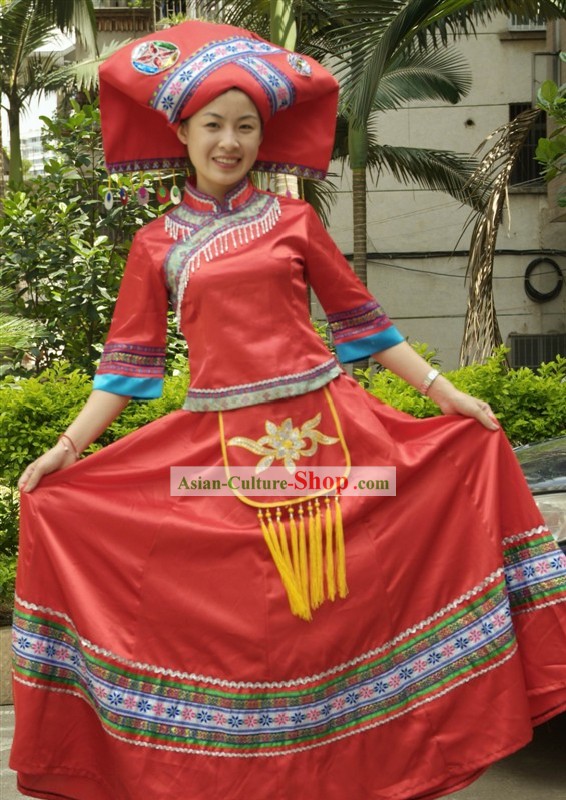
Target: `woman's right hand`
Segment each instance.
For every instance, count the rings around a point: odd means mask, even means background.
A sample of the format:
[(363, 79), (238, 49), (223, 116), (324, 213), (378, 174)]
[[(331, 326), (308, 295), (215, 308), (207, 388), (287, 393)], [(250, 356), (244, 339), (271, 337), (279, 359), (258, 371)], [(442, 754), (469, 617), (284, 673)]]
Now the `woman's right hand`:
[(51, 473), (67, 467), (75, 463), (76, 459), (74, 453), (66, 450), (59, 441), (58, 443), (26, 467), (19, 480), (18, 487), (20, 491), (29, 492), (33, 491), (44, 476)]
[(54, 446), (37, 459), (27, 466), (19, 480), (18, 485), (20, 491), (29, 492), (33, 491), (44, 476), (73, 464), (78, 457), (108, 426), (119, 415), (129, 402), (129, 397), (115, 394), (101, 390), (93, 390), (83, 407), (75, 419), (68, 427)]

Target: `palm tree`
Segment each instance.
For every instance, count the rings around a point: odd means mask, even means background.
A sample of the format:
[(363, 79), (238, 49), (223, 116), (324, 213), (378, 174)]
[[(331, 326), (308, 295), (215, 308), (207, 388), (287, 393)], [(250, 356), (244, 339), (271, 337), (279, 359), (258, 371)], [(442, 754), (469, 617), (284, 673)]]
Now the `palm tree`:
[(9, 182), (13, 189), (21, 186), (23, 178), (21, 151), (20, 124), (21, 113), (33, 95), (41, 94), (46, 88), (49, 78), (58, 67), (56, 54), (41, 56), (36, 52), (48, 42), (55, 26), (62, 30), (74, 29), (89, 50), (96, 47), (96, 26), (92, 0), (0, 0), (0, 98), (7, 113), (10, 133), (10, 165)]
[[(349, 2), (328, 1), (328, 8), (339, 8), (345, 19), (335, 35), (346, 63), (336, 69), (342, 84), (342, 101), (349, 124), (349, 155), (353, 180), (354, 268), (363, 281), (367, 279), (367, 224), (365, 198), (368, 163), (368, 132), (379, 95), (388, 84), (393, 84), (394, 94), (389, 94), (390, 105), (381, 106), (381, 110), (398, 107), (400, 102), (423, 99), (437, 99), (456, 103), (468, 89), (460, 82), (460, 88), (445, 82), (451, 71), (454, 78), (462, 77), (462, 65), (446, 50), (439, 49), (439, 45), (446, 46), (449, 36), (469, 35), (474, 29), (474, 24), (486, 21), (495, 13), (501, 12), (552, 18), (563, 16), (566, 11), (566, 0), (527, 0), (518, 5), (514, 0), (485, 0), (481, 4), (471, 0), (354, 0)], [(482, 187), (477, 185), (473, 195), (468, 192), (471, 160), (465, 158), (459, 171), (453, 155), (436, 151), (404, 153), (398, 148), (389, 148), (387, 168), (406, 183), (410, 178), (425, 188), (441, 189), (475, 207), (482, 204)], [(444, 168), (442, 177), (438, 175), (439, 167)]]
[(474, 157), (445, 150), (383, 144), (378, 141), (374, 132), (381, 113), (399, 108), (407, 102), (428, 100), (457, 103), (467, 94), (471, 85), (471, 76), (465, 62), (457, 50), (445, 48), (436, 48), (429, 42), (426, 47), (413, 50), (409, 48), (399, 51), (389, 62), (376, 89), (367, 119), (363, 125), (359, 125), (351, 112), (351, 106), (347, 96), (343, 98), (342, 109), (347, 140), (336, 155), (348, 159), (352, 171), (354, 251), (353, 268), (363, 282), (367, 284), (367, 217), (366, 213), (367, 173), (378, 176), (386, 171), (403, 184), (414, 183), (426, 189), (443, 191), (477, 209), (483, 206), (482, 186), (476, 183), (471, 190), (470, 178), (478, 164)]
[(493, 267), (496, 241), (503, 214), (511, 172), (534, 121), (540, 112), (536, 109), (529, 109), (495, 131), (480, 146), (479, 151), (492, 137), (497, 137), (493, 145), (483, 158), (472, 180), (489, 186), (485, 211), (472, 215), (468, 224), (473, 224), (468, 262), (469, 291), (463, 338), (460, 353), (460, 364), (464, 366), (473, 363), (484, 363), (503, 342), (497, 318), (493, 294)]

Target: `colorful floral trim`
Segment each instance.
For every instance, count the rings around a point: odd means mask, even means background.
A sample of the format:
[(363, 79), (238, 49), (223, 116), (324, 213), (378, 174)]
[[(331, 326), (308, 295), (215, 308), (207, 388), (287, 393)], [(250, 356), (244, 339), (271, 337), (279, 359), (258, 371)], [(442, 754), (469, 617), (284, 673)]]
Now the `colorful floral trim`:
[(497, 570), (471, 591), (391, 641), (325, 673), (285, 682), (252, 684), (222, 681), (128, 662), (82, 638), (65, 615), (18, 600), (13, 627), (16, 679), (38, 689), (70, 693), (87, 701), (94, 708), (108, 733), (133, 744), (216, 756), (249, 757), (281, 755), (322, 746), (382, 724), (404, 714), (503, 664), (515, 653), (516, 645), (502, 571)]
[(503, 539), (506, 577), (511, 605), (514, 613), (529, 612), (539, 607), (566, 601), (566, 557), (556, 545), (555, 540), (545, 527), (540, 526), (522, 534)]
[(178, 122), (185, 107), (203, 81), (212, 73), (218, 69), (229, 64), (240, 66), (250, 73), (259, 84), (267, 97), (272, 115), (281, 109), (289, 108), (295, 101), (295, 91), (292, 81), (272, 63), (264, 57), (281, 53), (281, 49), (268, 43), (244, 37), (233, 38), (207, 44), (173, 70), (158, 87), (149, 104), (156, 110), (165, 114), (170, 122)]
[(131, 172), (144, 172), (164, 170), (180, 170), (187, 171), (190, 167), (190, 161), (187, 156), (177, 156), (173, 157), (159, 157), (143, 159), (135, 159), (126, 161), (114, 162), (105, 162), (106, 171), (110, 174), (117, 174)]
[(334, 341), (337, 345), (350, 340), (381, 332), (391, 326), (391, 321), (380, 306), (374, 299), (360, 306), (351, 309), (328, 315), (328, 319), (331, 329)]
[(230, 386), (219, 389), (199, 389), (189, 387), (183, 409), (193, 411), (219, 411), (228, 410), (271, 402), (278, 399), (298, 396), (322, 387), (341, 374), (343, 368), (332, 358), (327, 361), (309, 370), (251, 383)]
[(121, 375), (126, 377), (147, 378), (163, 378), (165, 367), (165, 350), (161, 347), (142, 346), (137, 344), (115, 342), (106, 344), (96, 374), (104, 374), (109, 373)]
[(255, 162), (252, 169), (255, 171), (278, 174), (279, 173), (292, 175), (306, 179), (321, 180), (325, 178), (327, 171), (317, 169), (303, 165), (290, 162), (282, 162), (259, 160)]

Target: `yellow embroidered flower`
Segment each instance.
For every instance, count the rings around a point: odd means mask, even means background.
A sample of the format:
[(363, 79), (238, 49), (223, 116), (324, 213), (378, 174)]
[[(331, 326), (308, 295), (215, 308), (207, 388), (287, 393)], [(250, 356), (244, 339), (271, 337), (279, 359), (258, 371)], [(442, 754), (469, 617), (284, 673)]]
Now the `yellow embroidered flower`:
[(316, 452), (319, 444), (329, 445), (338, 442), (338, 438), (328, 436), (315, 429), (321, 420), (321, 413), (304, 423), (301, 428), (294, 427), (291, 418), (287, 418), (278, 426), (269, 420), (265, 422), (266, 435), (256, 440), (238, 436), (230, 439), (228, 445), (242, 447), (255, 454), (263, 456), (256, 466), (256, 474), (265, 471), (276, 461), (283, 461), (285, 467), (290, 474), (294, 474), (296, 467), (296, 462), (303, 456), (311, 456)]

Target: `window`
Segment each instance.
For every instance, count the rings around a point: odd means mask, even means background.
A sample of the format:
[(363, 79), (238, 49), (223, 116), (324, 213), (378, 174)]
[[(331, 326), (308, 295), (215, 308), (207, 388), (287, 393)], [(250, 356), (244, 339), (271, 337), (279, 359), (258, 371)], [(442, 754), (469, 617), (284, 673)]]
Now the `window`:
[[(534, 159), (535, 153), (539, 138), (547, 136), (546, 125), (546, 115), (541, 112), (533, 124), (521, 149), (511, 174), (509, 182), (511, 186), (541, 185), (545, 183), (542, 175), (542, 165)], [(529, 101), (525, 103), (513, 103), (509, 105), (509, 117), (510, 121), (524, 111), (533, 107)]]
[(515, 32), (538, 31), (542, 31), (546, 30), (546, 20), (540, 17), (530, 18), (525, 16), (513, 14), (509, 16), (508, 25), (509, 31)]

